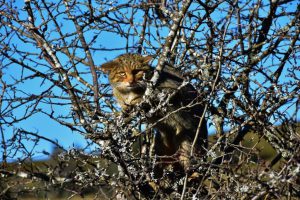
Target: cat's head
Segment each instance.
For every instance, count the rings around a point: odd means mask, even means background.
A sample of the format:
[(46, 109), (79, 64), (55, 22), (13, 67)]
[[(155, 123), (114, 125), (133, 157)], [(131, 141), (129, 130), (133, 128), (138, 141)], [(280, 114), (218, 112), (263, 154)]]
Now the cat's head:
[(146, 86), (144, 79), (144, 77), (149, 77), (152, 71), (149, 62), (154, 57), (150, 56), (144, 56), (137, 54), (122, 54), (112, 61), (106, 63), (101, 66), (102, 71), (103, 71), (109, 75), (109, 80), (112, 87), (122, 93), (127, 93), (132, 92), (141, 93), (145, 90)]

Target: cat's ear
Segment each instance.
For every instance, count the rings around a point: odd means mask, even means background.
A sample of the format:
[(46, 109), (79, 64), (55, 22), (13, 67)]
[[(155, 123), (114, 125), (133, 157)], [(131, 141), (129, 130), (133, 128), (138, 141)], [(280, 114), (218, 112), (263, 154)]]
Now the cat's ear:
[(149, 56), (142, 57), (142, 62), (143, 64), (147, 64), (155, 57), (151, 55), (147, 55)]
[(118, 64), (114, 61), (109, 61), (111, 62), (104, 63), (101, 67), (101, 71), (102, 71), (107, 74)]

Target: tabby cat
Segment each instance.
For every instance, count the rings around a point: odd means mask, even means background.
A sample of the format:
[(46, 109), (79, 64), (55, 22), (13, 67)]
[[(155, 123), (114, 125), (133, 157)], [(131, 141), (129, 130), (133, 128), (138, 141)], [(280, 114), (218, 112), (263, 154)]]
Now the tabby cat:
[[(163, 94), (169, 94), (173, 93), (165, 109), (161, 109), (157, 111), (152, 115), (148, 117), (148, 121), (153, 124), (158, 133), (155, 138), (154, 149), (155, 154), (164, 157), (165, 165), (160, 168), (164, 168), (170, 162), (175, 162), (180, 167), (186, 170), (190, 167), (190, 159), (189, 157), (193, 140), (197, 130), (200, 118), (203, 113), (203, 106), (201, 105), (199, 95), (192, 85), (189, 84), (182, 86), (183, 78), (179, 73), (169, 66), (165, 66), (163, 72), (160, 74), (158, 82), (153, 92), (151, 106), (158, 105), (161, 100), (157, 97)], [(102, 65), (102, 70), (109, 75), (109, 80), (112, 87), (114, 96), (124, 112), (129, 112), (130, 108), (142, 102), (146, 87), (146, 82), (151, 78), (154, 69), (148, 64), (153, 56), (148, 56), (144, 57), (138, 54), (123, 54), (115, 59)], [(206, 149), (207, 143), (207, 132), (206, 121), (204, 120), (200, 129), (200, 133), (195, 148), (196, 155), (202, 155)], [(145, 107), (144, 111), (148, 112), (149, 108)], [(165, 158), (169, 156), (169, 159)]]

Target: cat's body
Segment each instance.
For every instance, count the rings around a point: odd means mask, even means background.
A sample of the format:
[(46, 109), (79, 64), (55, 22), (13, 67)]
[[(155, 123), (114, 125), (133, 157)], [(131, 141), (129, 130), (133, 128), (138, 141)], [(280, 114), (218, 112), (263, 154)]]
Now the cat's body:
[[(167, 162), (175, 162), (179, 160), (184, 169), (189, 168), (189, 157), (191, 146), (198, 128), (199, 121), (203, 113), (203, 107), (199, 102), (199, 96), (196, 90), (189, 84), (182, 86), (183, 78), (179, 73), (170, 67), (166, 66), (161, 74), (157, 84), (153, 91), (151, 100), (152, 107), (158, 106), (162, 94), (168, 94), (172, 96), (167, 103), (166, 107), (155, 112), (148, 117), (148, 121), (157, 129), (159, 134), (156, 137), (154, 147), (155, 153), (160, 156), (170, 156), (170, 158), (164, 160)], [(104, 64), (102, 67), (104, 71), (108, 72), (111, 85), (115, 96), (123, 111), (128, 111), (131, 106), (135, 106), (143, 100), (143, 96), (146, 89), (146, 83), (145, 79), (149, 80), (152, 76), (153, 70), (148, 64), (152, 57), (143, 57), (137, 54), (124, 54), (112, 61)], [(206, 120), (203, 121), (195, 148), (196, 155), (203, 154), (207, 145), (207, 135)], [(150, 108), (146, 106), (143, 111), (148, 112)], [(167, 99), (168, 95), (163, 98)]]

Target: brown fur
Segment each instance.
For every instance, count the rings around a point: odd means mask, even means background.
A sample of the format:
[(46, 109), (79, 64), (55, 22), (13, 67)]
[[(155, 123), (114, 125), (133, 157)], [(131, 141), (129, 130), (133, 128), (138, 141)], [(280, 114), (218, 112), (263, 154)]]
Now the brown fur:
[(150, 67), (148, 63), (153, 57), (142, 57), (138, 55), (134, 54), (126, 54), (120, 56), (115, 60), (102, 65), (103, 71), (109, 74), (109, 80), (111, 85), (113, 89), (113, 93), (122, 109), (125, 110), (131, 105), (135, 105), (141, 101), (143, 95), (146, 88), (146, 84), (143, 80), (143, 76), (150, 72)]
[[(190, 167), (190, 159), (189, 157), (193, 140), (198, 127), (199, 121), (204, 109), (199, 102), (199, 96), (196, 90), (189, 84), (181, 87), (183, 79), (179, 73), (170, 67), (166, 66), (161, 74), (153, 95), (155, 97), (162, 93), (176, 93), (170, 100), (166, 109), (155, 112), (152, 116), (148, 117), (149, 122), (155, 124), (155, 127), (159, 132), (155, 139), (154, 150), (157, 155), (166, 157), (161, 161), (166, 163), (180, 161), (182, 167), (186, 170)], [(102, 65), (102, 70), (109, 74), (109, 80), (115, 96), (123, 111), (127, 111), (131, 106), (135, 106), (143, 100), (143, 96), (146, 88), (146, 83), (143, 77), (147, 79), (151, 77), (153, 70), (148, 64), (151, 59), (151, 56), (146, 57), (136, 54), (124, 54), (109, 62)], [(206, 120), (200, 128), (200, 132), (195, 149), (196, 156), (203, 154), (207, 145), (207, 135)], [(154, 99), (152, 106), (159, 105), (158, 99)], [(149, 112), (149, 108), (145, 108), (145, 112)], [(165, 166), (170, 164), (161, 164)], [(182, 88), (178, 90), (179, 86)]]

